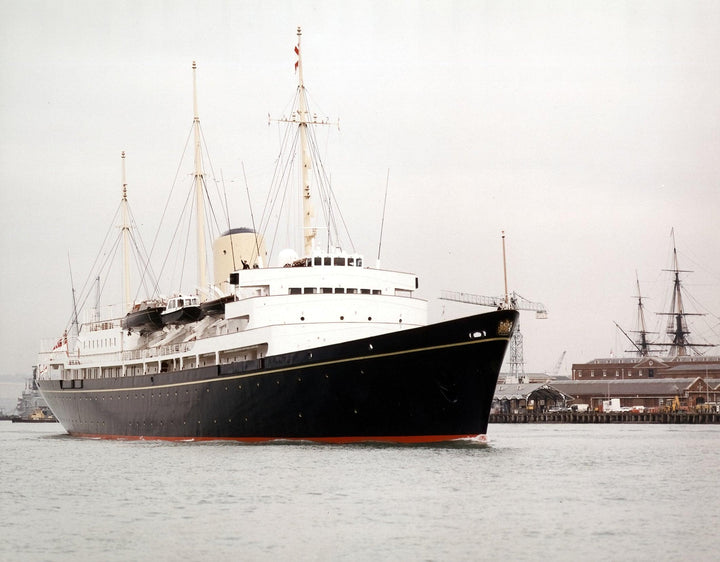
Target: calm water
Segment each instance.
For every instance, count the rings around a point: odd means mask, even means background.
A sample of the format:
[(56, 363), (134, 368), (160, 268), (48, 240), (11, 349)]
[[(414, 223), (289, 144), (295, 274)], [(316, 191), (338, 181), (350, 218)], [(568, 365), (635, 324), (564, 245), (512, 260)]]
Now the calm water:
[(435, 447), (289, 444), (260, 445), (129, 442), (72, 439), (56, 424), (26, 425), (0, 421), (0, 560), (419, 560), (720, 560), (720, 426), (604, 425), (490, 425), (489, 444)]

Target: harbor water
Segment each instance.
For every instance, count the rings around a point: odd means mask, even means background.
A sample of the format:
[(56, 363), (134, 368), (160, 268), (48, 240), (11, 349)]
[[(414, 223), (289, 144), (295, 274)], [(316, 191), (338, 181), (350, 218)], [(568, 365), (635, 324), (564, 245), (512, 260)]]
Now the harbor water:
[(75, 439), (66, 435), (59, 424), (15, 424), (0, 421), (0, 514), (2, 518), (1, 561), (123, 560), (620, 560), (720, 560), (720, 426), (661, 425), (491, 424), (486, 445), (464, 442), (439, 446), (323, 445), (304, 443), (241, 444), (224, 442), (180, 443)]

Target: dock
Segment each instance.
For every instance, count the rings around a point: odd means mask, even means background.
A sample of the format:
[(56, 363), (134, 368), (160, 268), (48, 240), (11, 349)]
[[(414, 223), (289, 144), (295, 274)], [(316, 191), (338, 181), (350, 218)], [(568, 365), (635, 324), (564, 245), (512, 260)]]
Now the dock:
[(576, 424), (591, 423), (666, 424), (720, 424), (720, 413), (714, 412), (595, 412), (562, 412), (542, 413), (527, 412), (523, 413), (498, 413), (490, 415), (489, 423), (571, 423)]

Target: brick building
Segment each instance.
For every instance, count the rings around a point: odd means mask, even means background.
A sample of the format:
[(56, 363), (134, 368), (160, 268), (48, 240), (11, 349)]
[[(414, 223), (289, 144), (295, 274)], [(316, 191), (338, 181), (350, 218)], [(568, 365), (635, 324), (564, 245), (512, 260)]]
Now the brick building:
[(699, 377), (706, 379), (720, 379), (720, 357), (692, 356), (662, 357), (649, 356), (645, 357), (611, 358), (603, 358), (595, 359), (587, 363), (577, 363), (572, 365), (572, 381), (587, 381), (657, 379), (669, 378), (676, 379), (686, 378), (694, 380)]

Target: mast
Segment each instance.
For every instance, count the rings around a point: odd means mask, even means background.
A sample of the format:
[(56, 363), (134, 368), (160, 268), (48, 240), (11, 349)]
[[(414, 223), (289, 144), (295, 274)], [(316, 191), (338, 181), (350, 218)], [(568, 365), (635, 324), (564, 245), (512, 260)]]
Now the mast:
[(307, 136), (308, 118), (306, 92), (304, 88), (301, 42), (301, 28), (297, 27), (298, 42), (295, 49), (298, 59), (296, 66), (298, 74), (298, 117), (300, 132), (302, 171), (303, 225), (304, 255), (307, 256), (311, 255), (317, 230), (313, 224), (314, 210), (312, 202), (309, 175), (310, 177), (311, 162)]
[(507, 309), (509, 306), (509, 298), (507, 278), (506, 258), (505, 241), (505, 234), (503, 229), (502, 234), (502, 243), (503, 265), (504, 280), (505, 296), (505, 305)]
[(678, 259), (674, 231), (672, 228), (671, 233), (673, 244), (673, 269), (664, 271), (670, 271), (673, 275), (673, 291), (670, 308), (670, 312), (657, 314), (668, 316), (667, 333), (671, 338), (671, 342), (667, 345), (670, 347), (668, 355), (672, 357), (685, 356), (689, 356), (693, 351), (698, 352), (692, 348), (701, 347), (711, 347), (711, 344), (691, 344), (688, 337), (690, 333), (687, 325), (686, 316), (698, 316), (703, 315), (698, 313), (689, 313), (685, 311), (683, 303), (680, 277), (680, 273), (690, 273), (690, 271), (679, 269)]
[(636, 346), (639, 354), (642, 357), (646, 357), (650, 354), (649, 343), (647, 340), (647, 333), (644, 313), (643, 298), (641, 295), (639, 281), (636, 270), (636, 283), (638, 292), (637, 296), (638, 302), (638, 327), (639, 341), (636, 342)]
[(201, 145), (200, 124), (198, 108), (196, 80), (196, 70), (197, 66), (194, 60), (192, 65), (193, 73), (193, 101), (194, 117), (193, 122), (195, 149), (194, 159), (195, 165), (195, 170), (194, 175), (195, 185), (197, 221), (197, 281), (201, 291), (205, 291), (207, 284), (206, 259), (206, 254), (204, 232), (204, 221), (205, 217), (204, 206), (204, 177), (202, 169), (201, 154)]
[(130, 234), (129, 217), (127, 195), (127, 188), (125, 164), (125, 153), (123, 150), (121, 155), (122, 173), (122, 215), (123, 261), (123, 290), (124, 288), (123, 313), (125, 314), (129, 312), (131, 307), (130, 268)]
[(683, 356), (688, 355), (688, 351), (689, 343), (686, 337), (689, 333), (685, 319), (685, 314), (683, 304), (680, 279), (681, 270), (679, 270), (678, 259), (674, 233), (674, 228), (671, 233), (673, 241), (673, 269), (669, 271), (673, 272), (673, 291), (668, 322), (667, 332), (672, 338), (672, 342), (670, 352), (670, 356)]

